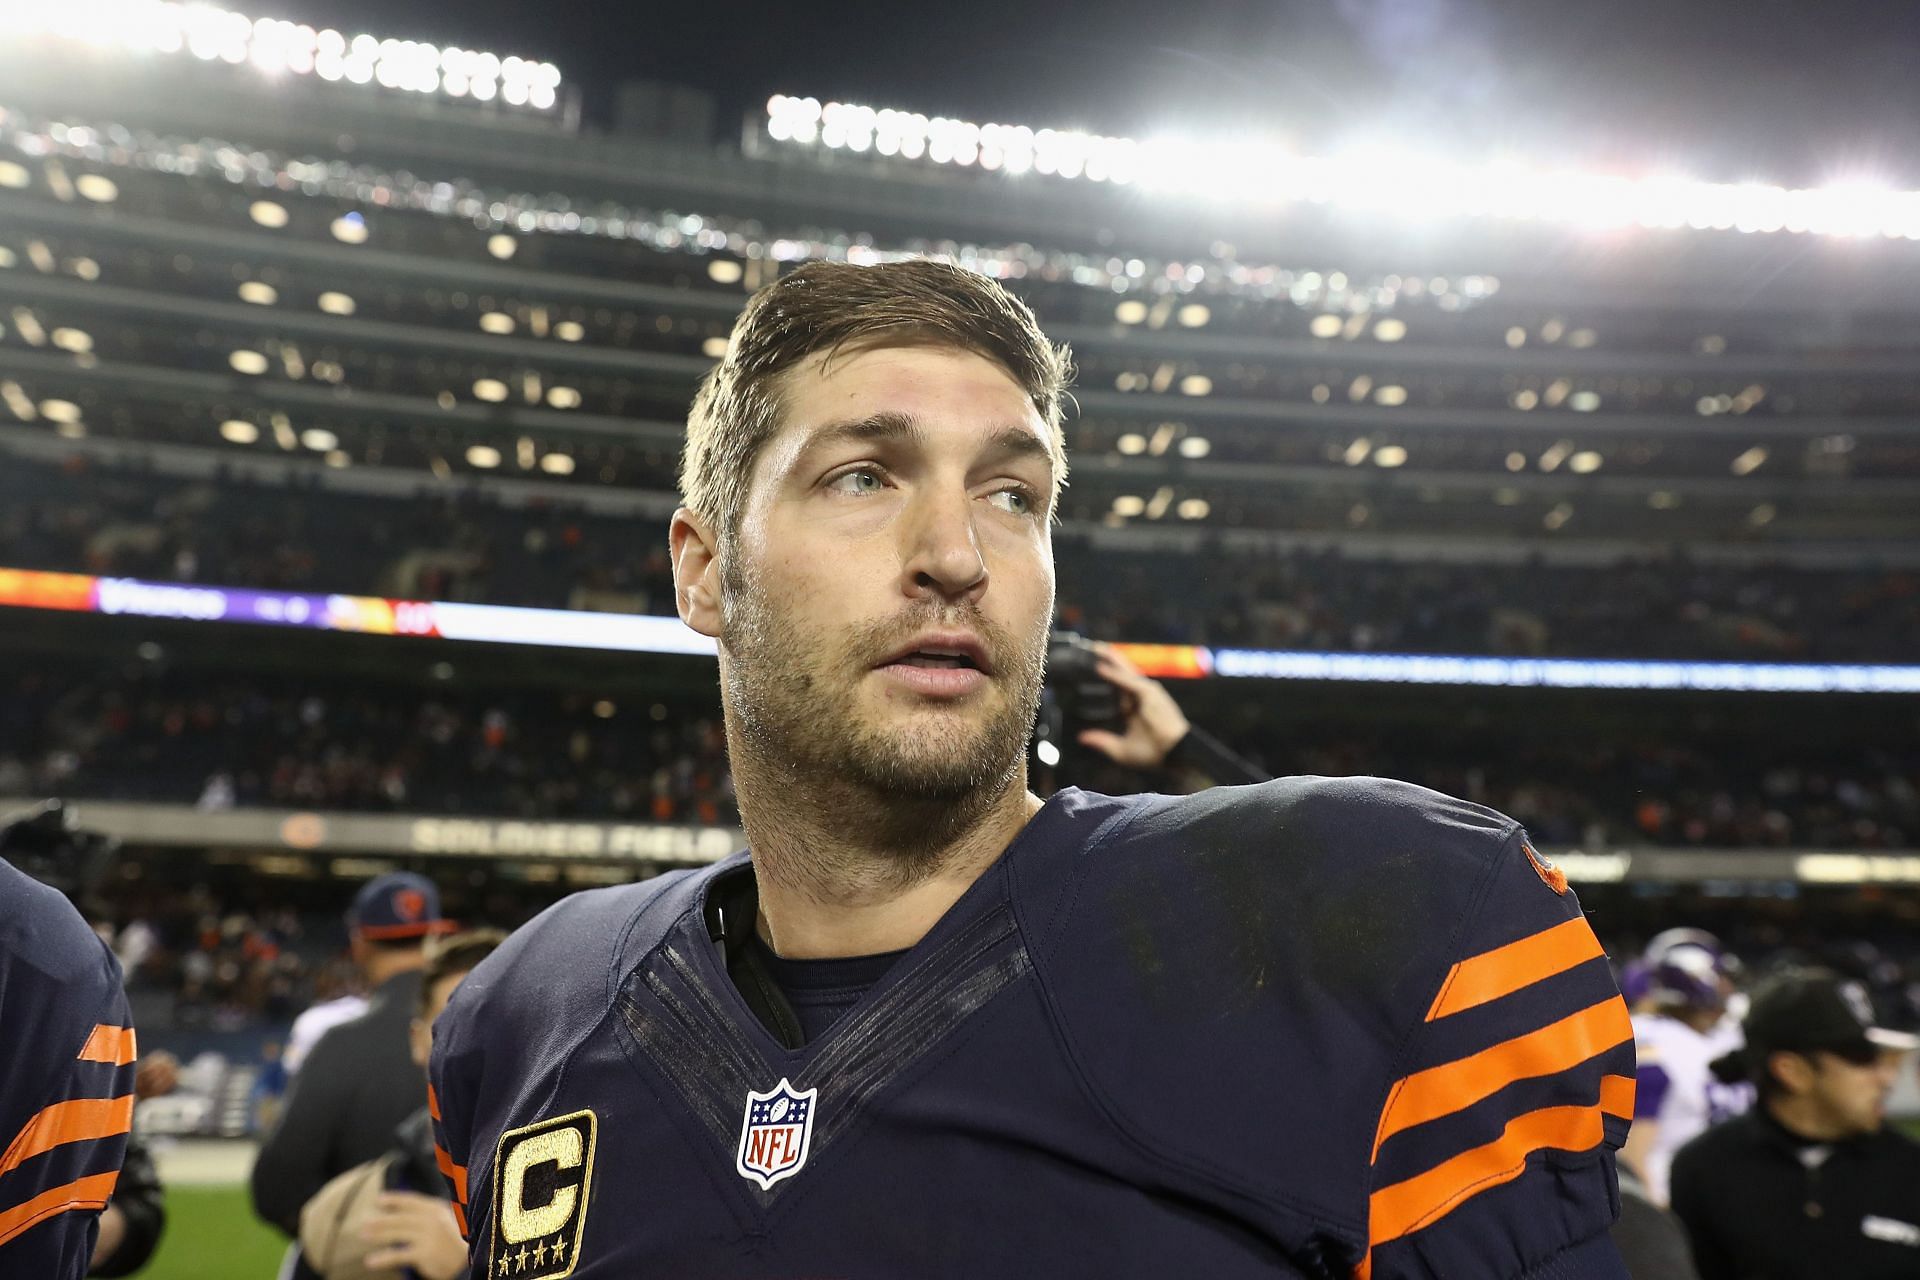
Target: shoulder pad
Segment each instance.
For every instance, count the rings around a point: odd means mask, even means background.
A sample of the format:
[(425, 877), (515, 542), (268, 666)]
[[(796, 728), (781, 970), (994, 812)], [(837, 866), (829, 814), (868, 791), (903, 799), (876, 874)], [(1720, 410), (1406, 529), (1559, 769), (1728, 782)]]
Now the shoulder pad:
[(510, 1058), (524, 1077), (541, 1065), (556, 1062), (607, 1013), (623, 978), (665, 934), (674, 921), (697, 903), (706, 880), (746, 856), (740, 853), (712, 867), (671, 872), (636, 883), (580, 892), (562, 899), (519, 928), (460, 983), (435, 1027), (436, 1051), (453, 1058), (483, 1052), (494, 1065)]
[(1362, 1239), (1372, 1137), (1400, 1050), (1449, 971), (1456, 940), (1517, 824), (1495, 811), (1408, 784), (1380, 779), (1298, 777), (1180, 797), (1139, 797), (1123, 820), (1105, 824), (1082, 853), (1044, 920), (1028, 920), (1030, 947), (1077, 1066), (1114, 1121), (1149, 1149), (1166, 1153), (1197, 1176), (1294, 1211), (1293, 1222), (1336, 1223)]

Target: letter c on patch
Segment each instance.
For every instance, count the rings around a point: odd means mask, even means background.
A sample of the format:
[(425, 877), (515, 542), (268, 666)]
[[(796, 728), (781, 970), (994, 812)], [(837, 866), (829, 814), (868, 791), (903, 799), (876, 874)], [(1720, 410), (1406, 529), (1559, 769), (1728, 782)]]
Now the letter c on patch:
[(579, 1167), (585, 1155), (581, 1131), (568, 1126), (527, 1137), (512, 1147), (508, 1154), (503, 1177), (504, 1194), (501, 1209), (501, 1230), (507, 1241), (516, 1244), (554, 1233), (567, 1225), (574, 1212), (580, 1190), (572, 1185), (557, 1188), (548, 1204), (528, 1209), (522, 1202), (527, 1171), (536, 1165), (551, 1162), (563, 1170)]

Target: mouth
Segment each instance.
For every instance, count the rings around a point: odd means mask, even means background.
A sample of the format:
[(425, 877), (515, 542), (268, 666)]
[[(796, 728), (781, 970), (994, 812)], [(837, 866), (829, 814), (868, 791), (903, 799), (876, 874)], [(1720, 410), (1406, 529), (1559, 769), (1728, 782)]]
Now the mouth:
[(960, 697), (984, 687), (992, 674), (992, 668), (979, 641), (963, 632), (918, 637), (904, 645), (876, 666), (876, 670), (922, 695), (943, 699)]
[(932, 671), (947, 670), (974, 670), (985, 676), (994, 674), (984, 646), (978, 639), (967, 633), (924, 634), (908, 642), (877, 664), (880, 668), (905, 667)]

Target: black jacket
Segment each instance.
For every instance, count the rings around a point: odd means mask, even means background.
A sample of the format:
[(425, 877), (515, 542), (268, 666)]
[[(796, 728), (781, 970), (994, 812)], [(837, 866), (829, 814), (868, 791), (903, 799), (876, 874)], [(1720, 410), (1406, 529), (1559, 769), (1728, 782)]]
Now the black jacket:
[(1784, 1129), (1761, 1107), (1706, 1131), (1678, 1151), (1671, 1172), (1672, 1207), (1687, 1227), (1701, 1280), (1909, 1280), (1920, 1275), (1920, 1145), (1890, 1129), (1832, 1144), (1811, 1144)]
[(408, 1029), (417, 1006), (421, 974), (415, 971), (394, 976), (372, 992), (366, 1013), (329, 1030), (314, 1047), (294, 1079), (277, 1126), (263, 1144), (251, 1175), (251, 1192), (256, 1213), (291, 1236), (297, 1236), (301, 1207), (333, 1176), (387, 1153), (397, 1127), (421, 1106), (426, 1093), (426, 1074), (412, 1061)]
[(1622, 1211), (1610, 1234), (1633, 1280), (1700, 1280), (1691, 1259), (1690, 1247), (1683, 1227), (1674, 1215), (1658, 1206), (1649, 1196), (1644, 1184), (1622, 1163), (1617, 1171)]

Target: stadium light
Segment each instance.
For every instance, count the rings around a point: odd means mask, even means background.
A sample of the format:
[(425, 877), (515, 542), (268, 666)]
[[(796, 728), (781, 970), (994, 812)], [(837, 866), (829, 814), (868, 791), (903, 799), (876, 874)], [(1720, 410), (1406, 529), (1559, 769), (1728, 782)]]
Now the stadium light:
[(555, 64), (406, 40), (357, 34), (350, 40), (340, 32), (277, 19), (255, 18), (201, 4), (183, 4), (168, 0), (68, 0), (61, 4), (0, 4), (0, 42), (48, 39), (138, 54), (186, 54), (201, 61), (245, 65), (269, 80), (291, 75), (312, 75), (329, 82), (375, 83), (392, 90), (491, 101), (499, 91), (498, 79), (506, 78), (508, 102), (544, 112), (556, 107), (562, 76)]
[(1625, 176), (1543, 168), (1500, 157), (1481, 162), (1455, 162), (1420, 148), (1373, 147), (1334, 156), (1307, 156), (1277, 142), (1175, 137), (1139, 140), (1064, 130), (975, 122), (778, 94), (766, 103), (766, 136), (789, 145), (864, 152), (932, 164), (973, 165), (1017, 175), (1029, 173), (1139, 187), (1150, 191), (1265, 205), (1307, 204), (1424, 221), (1457, 218), (1533, 221), (1598, 231), (1638, 228), (1920, 239), (1920, 194), (1857, 181), (1804, 190), (1759, 183), (1706, 183), (1674, 175)]
[[(489, 190), (461, 177), (435, 184), (373, 165), (291, 159), (213, 138), (188, 141), (119, 122), (30, 124), (23, 118), (0, 118), (0, 144), (25, 154), (209, 177), (248, 191), (249, 217), (271, 230), (289, 226), (291, 213), (274, 199), (254, 199), (256, 191), (295, 189), (348, 204), (362, 203), (370, 187), (388, 191), (387, 206), (470, 222), (489, 234), (488, 251), (498, 258), (514, 244), (509, 233), (549, 232), (632, 240), (665, 252), (724, 252), (729, 259), (793, 262), (818, 259), (872, 263), (934, 257), (1004, 282), (1041, 275), (1119, 294), (1189, 294), (1196, 291), (1285, 301), (1321, 313), (1338, 337), (1346, 314), (1359, 323), (1348, 336), (1356, 338), (1368, 319), (1404, 303), (1460, 311), (1495, 297), (1501, 284), (1493, 275), (1427, 278), (1415, 272), (1381, 270), (1365, 277), (1213, 255), (1190, 260), (1122, 256), (1104, 251), (1047, 250), (1025, 242), (959, 246), (909, 237), (880, 248), (830, 229), (775, 238), (753, 221), (632, 207), (605, 200), (588, 208), (556, 207), (551, 197), (523, 191)], [(381, 45), (370, 36), (336, 41), (344, 69), (360, 58), (371, 68)], [(1144, 323), (1163, 313), (1136, 297), (1123, 299), (1115, 319)], [(100, 156), (81, 136), (123, 132), (131, 141)], [(568, 320), (553, 329), (561, 341), (581, 341), (585, 328)], [(521, 65), (521, 82), (537, 87), (544, 72)], [(482, 57), (480, 74), (504, 74), (504, 63)]]

